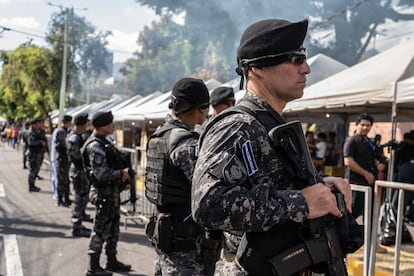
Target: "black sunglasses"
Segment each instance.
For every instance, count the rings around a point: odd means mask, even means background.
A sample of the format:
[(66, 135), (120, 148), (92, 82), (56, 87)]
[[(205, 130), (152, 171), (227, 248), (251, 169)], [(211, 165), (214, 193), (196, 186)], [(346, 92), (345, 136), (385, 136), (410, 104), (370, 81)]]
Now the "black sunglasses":
[(282, 58), (286, 57), (286, 61), (289, 61), (295, 64), (299, 65), (303, 64), (306, 60), (306, 48), (302, 47), (299, 48), (295, 50), (272, 55), (268, 55), (250, 59), (242, 59), (241, 61), (243, 66), (247, 66), (252, 63), (257, 62), (259, 62), (263, 60), (274, 58), (279, 58), (284, 59)]
[(302, 65), (307, 59), (306, 55), (302, 54), (298, 54), (294, 53), (287, 56), (286, 60), (294, 64), (298, 65)]

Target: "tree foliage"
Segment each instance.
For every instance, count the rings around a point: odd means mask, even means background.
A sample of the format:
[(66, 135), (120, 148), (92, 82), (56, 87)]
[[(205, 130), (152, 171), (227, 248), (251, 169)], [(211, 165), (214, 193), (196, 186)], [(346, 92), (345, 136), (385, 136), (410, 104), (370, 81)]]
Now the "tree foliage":
[[(82, 80), (87, 85), (92, 86), (96, 84), (97, 80), (101, 74), (109, 70), (107, 63), (109, 54), (105, 47), (107, 44), (106, 38), (111, 32), (98, 32), (94, 26), (83, 17), (78, 16), (72, 9), (65, 9), (57, 13), (53, 14), (49, 26), (49, 30), (46, 36), (46, 40), (50, 46), (52, 52), (54, 80), (57, 80), (56, 86), (60, 88), (60, 81), (62, 72), (64, 41), (65, 19), (67, 23), (68, 38), (67, 65), (67, 84), (66, 91), (70, 91), (76, 99), (81, 99), (83, 94)], [(76, 105), (81, 102), (78, 100), (74, 100), (70, 105)]]
[(29, 44), (20, 45), (22, 46), (2, 57), (4, 62), (0, 79), (0, 92), (2, 100), (1, 110), (10, 121), (20, 121), (34, 117), (40, 117), (46, 115), (56, 107), (55, 100), (55, 91), (52, 78), (51, 54), (48, 49)]
[[(269, 18), (282, 18), (292, 21), (298, 21), (308, 17), (310, 22), (309, 31), (305, 45), (308, 49), (309, 56), (319, 53), (323, 53), (336, 59), (348, 65), (353, 65), (363, 58), (369, 44), (378, 32), (380, 27), (387, 19), (395, 21), (414, 19), (414, 14), (402, 14), (397, 11), (398, 7), (402, 5), (414, 6), (414, 2), (407, 0), (394, 1), (388, 0), (313, 0), (309, 1), (297, 0), (282, 0), (276, 1), (250, 0), (246, 1), (228, 0), (195, 1), (175, 0), (171, 1), (153, 0), (136, 0), (137, 3), (150, 7), (161, 17), (161, 21), (145, 28), (140, 35), (138, 42), (141, 49), (133, 59), (129, 60), (124, 72), (128, 74), (127, 83), (129, 88), (139, 94), (147, 94), (157, 90), (170, 88), (175, 81), (182, 77), (190, 75), (205, 79), (214, 78), (220, 81), (227, 81), (235, 77), (234, 70), (236, 63), (236, 50), (242, 31), (254, 21)], [(172, 18), (184, 17), (182, 25), (177, 24)]]

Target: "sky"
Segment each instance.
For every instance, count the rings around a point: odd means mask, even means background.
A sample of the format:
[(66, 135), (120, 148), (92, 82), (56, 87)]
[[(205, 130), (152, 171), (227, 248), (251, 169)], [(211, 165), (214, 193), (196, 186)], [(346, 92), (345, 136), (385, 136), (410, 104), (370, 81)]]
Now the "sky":
[[(44, 37), (52, 14), (60, 11), (59, 7), (73, 7), (75, 12), (80, 16), (85, 18), (99, 30), (104, 31), (112, 31), (112, 36), (107, 37), (108, 43), (108, 49), (114, 53), (114, 62), (122, 62), (131, 57), (133, 52), (139, 48), (136, 43), (138, 35), (145, 25), (149, 26), (157, 17), (151, 9), (140, 5), (133, 0), (56, 0), (52, 1), (44, 0), (0, 0), (0, 26), (9, 28), (13, 31), (5, 31), (0, 34), (0, 50), (14, 50), (21, 44), (31, 39), (38, 45), (45, 46), (45, 40), (35, 36)], [(34, 34), (35, 38), (23, 33)], [(50, 1), (54, 6), (48, 5)]]

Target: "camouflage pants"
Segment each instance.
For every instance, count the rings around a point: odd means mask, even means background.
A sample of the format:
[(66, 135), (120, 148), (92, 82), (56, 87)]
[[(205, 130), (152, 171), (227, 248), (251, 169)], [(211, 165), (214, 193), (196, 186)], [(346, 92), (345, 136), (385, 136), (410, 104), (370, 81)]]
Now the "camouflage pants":
[(178, 275), (183, 276), (200, 275), (204, 275), (204, 265), (200, 264), (198, 259), (199, 257), (196, 250), (192, 250), (185, 252), (179, 251), (166, 254), (158, 251), (155, 262), (155, 275), (169, 275), (176, 276)]
[(90, 187), (89, 182), (85, 173), (86, 172), (80, 171), (75, 174), (71, 175), (71, 179), (73, 184), (74, 192), (74, 197), (72, 214), (72, 218), (79, 218), (83, 213), (84, 215), (89, 199), (89, 193)]
[(217, 261), (214, 275), (217, 276), (241, 276), (248, 275), (248, 273), (241, 267), (234, 262), (234, 256), (232, 256), (226, 255), (224, 250), (221, 251), (220, 259)]
[(100, 254), (102, 250), (103, 245), (104, 241), (106, 244), (105, 248), (107, 256), (112, 256), (116, 255), (117, 251), (117, 244), (119, 237), (120, 213), (119, 196), (117, 201), (113, 199), (98, 198), (96, 206), (96, 213), (94, 221), (93, 232), (92, 232), (89, 244), (88, 254)]

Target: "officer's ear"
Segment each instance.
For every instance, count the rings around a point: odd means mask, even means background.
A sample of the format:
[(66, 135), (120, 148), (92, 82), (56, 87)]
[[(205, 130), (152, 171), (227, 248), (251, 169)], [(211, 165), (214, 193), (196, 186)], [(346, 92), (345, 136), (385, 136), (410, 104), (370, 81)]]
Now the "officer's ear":
[(258, 67), (254, 66), (250, 68), (251, 72), (254, 74), (258, 75), (259, 77), (263, 77), (264, 72), (263, 67)]

